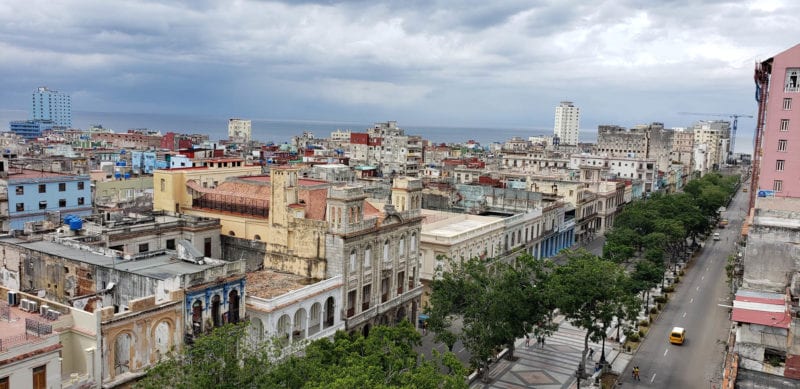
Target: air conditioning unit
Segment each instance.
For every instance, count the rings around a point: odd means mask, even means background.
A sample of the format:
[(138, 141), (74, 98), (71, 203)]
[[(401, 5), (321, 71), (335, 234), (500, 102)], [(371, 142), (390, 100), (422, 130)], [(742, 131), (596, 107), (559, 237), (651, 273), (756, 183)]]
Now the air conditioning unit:
[(28, 302), (28, 312), (38, 312), (38, 302), (30, 300)]
[(26, 299), (22, 299), (20, 302), (20, 309), (24, 311), (30, 312), (30, 310), (29, 305), (30, 301)]
[(7, 295), (7, 299), (9, 306), (15, 306), (19, 304), (20, 302), (20, 297), (18, 292), (16, 291), (9, 291)]
[(45, 305), (41, 305), (39, 308), (39, 314), (44, 317), (45, 316), (46, 316), (49, 309), (49, 306)]
[(47, 319), (52, 320), (58, 320), (60, 316), (60, 312), (50, 309), (47, 312)]

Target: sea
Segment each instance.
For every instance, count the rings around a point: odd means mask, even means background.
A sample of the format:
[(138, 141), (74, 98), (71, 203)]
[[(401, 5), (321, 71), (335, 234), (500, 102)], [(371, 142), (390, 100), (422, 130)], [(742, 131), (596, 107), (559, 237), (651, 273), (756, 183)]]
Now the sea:
[[(129, 129), (146, 129), (159, 131), (163, 134), (168, 132), (208, 134), (210, 139), (215, 140), (227, 138), (227, 117), (198, 116), (192, 115), (128, 113), (73, 111), (73, 127), (86, 129), (93, 125), (100, 125), (118, 132), (125, 132)], [(531, 136), (552, 135), (552, 128), (518, 127), (440, 126), (398, 122), (398, 126), (409, 135), (418, 135), (435, 143), (463, 143), (472, 140), (485, 146), (495, 142), (504, 142), (515, 137), (526, 139)], [(244, 117), (252, 121), (252, 136), (256, 141), (282, 143), (290, 141), (292, 137), (300, 135), (304, 132), (311, 132), (318, 138), (327, 138), (335, 130), (350, 130), (356, 132), (364, 132), (375, 123), (336, 121), (294, 120), (286, 119), (257, 119)], [(25, 120), (28, 112), (20, 110), (0, 110), (0, 126), (7, 125), (10, 120)], [(752, 132), (745, 134), (737, 134), (735, 147), (737, 152), (752, 153)], [(580, 142), (597, 142), (597, 129), (581, 129), (580, 134)]]

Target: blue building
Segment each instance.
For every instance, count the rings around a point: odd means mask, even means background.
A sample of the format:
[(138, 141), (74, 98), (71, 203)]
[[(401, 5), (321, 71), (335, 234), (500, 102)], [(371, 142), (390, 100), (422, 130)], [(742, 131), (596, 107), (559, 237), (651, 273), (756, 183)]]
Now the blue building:
[(9, 124), (10, 131), (27, 139), (35, 139), (41, 136), (43, 131), (51, 129), (55, 126), (53, 120), (22, 120), (20, 121), (11, 121)]
[(92, 214), (92, 203), (90, 179), (89, 175), (74, 175), (23, 169), (16, 171), (9, 171), (8, 178), (0, 181), (0, 185), (7, 187), (8, 199), (7, 203), (9, 219), (8, 228), (14, 230), (23, 230), (25, 222), (45, 220), (50, 212), (60, 212), (59, 218), (69, 215), (88, 216)]
[(68, 128), (72, 127), (71, 108), (71, 99), (69, 95), (53, 90), (51, 90), (46, 87), (40, 87), (32, 94), (32, 104), (31, 119), (36, 120), (51, 120), (55, 126), (60, 126)]

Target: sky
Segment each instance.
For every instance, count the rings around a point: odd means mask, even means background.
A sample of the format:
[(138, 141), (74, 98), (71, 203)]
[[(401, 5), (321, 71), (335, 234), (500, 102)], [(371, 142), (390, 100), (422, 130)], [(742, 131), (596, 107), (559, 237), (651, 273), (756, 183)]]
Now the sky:
[[(668, 127), (683, 127), (703, 119), (727, 119), (723, 116), (680, 114), (684, 112), (755, 115), (753, 65), (800, 43), (800, 2), (793, 0), (726, 1), (716, 0), (391, 1), (221, 1), (199, 0), (151, 1), (105, 1), (0, 0), (0, 110), (3, 117), (28, 113), (32, 91), (41, 85), (71, 94), (74, 111), (358, 122), (398, 121), (398, 125), (424, 125), (547, 129), (553, 126), (554, 108), (564, 99), (581, 108), (581, 129), (594, 129), (601, 124), (633, 125), (660, 121)], [(752, 133), (756, 120), (742, 117), (739, 122), (740, 134)]]

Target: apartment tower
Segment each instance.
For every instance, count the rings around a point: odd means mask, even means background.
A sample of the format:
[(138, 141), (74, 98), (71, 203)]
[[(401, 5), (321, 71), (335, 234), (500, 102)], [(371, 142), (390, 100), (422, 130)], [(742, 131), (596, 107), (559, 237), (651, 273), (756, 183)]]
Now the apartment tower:
[(573, 102), (567, 101), (563, 101), (555, 108), (554, 135), (559, 138), (559, 144), (578, 145), (579, 133), (580, 109), (573, 104)]
[(63, 93), (43, 87), (39, 87), (32, 95), (32, 102), (31, 119), (35, 121), (40, 120), (51, 120), (55, 126), (71, 128), (72, 124), (71, 111), (71, 97), (67, 94)]

